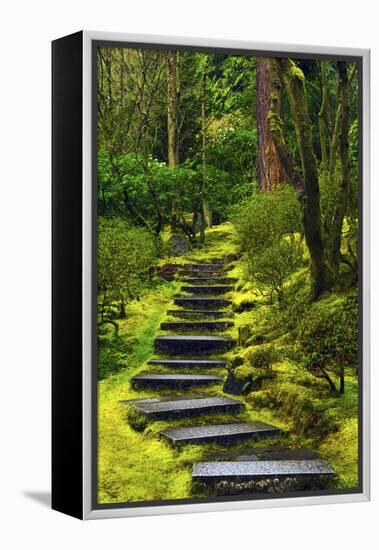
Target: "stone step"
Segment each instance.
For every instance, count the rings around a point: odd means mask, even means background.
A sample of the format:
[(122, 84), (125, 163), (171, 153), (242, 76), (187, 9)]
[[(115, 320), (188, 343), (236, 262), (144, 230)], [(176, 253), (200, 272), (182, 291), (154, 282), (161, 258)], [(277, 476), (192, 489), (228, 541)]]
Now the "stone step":
[(187, 318), (194, 319), (219, 318), (227, 318), (232, 316), (232, 313), (228, 311), (217, 311), (196, 309), (190, 310), (183, 310), (177, 309), (179, 310), (167, 310), (167, 316), (189, 319)]
[(208, 271), (221, 268), (225, 266), (223, 262), (210, 262), (208, 263), (194, 263), (184, 264), (180, 267), (183, 269), (192, 270), (204, 270)]
[(221, 276), (224, 272), (224, 268), (219, 267), (201, 268), (182, 267), (179, 272), (179, 273), (187, 276), (203, 278), (204, 277), (208, 277)]
[(244, 422), (240, 423), (234, 423), (197, 426), (169, 429), (162, 431), (161, 434), (168, 439), (171, 444), (175, 445), (187, 443), (209, 443), (230, 444), (247, 439), (251, 439), (255, 440), (265, 438), (279, 436), (281, 431), (276, 427), (262, 422)]
[(169, 336), (159, 336), (155, 338), (154, 343), (155, 351), (160, 353), (180, 355), (181, 354), (189, 354), (199, 355), (217, 353), (231, 349), (235, 342), (230, 338), (220, 336), (182, 335), (171, 335)]
[(330, 466), (323, 460), (286, 460), (284, 461), (248, 461), (204, 462), (198, 463), (193, 465), (192, 478), (197, 481), (205, 482), (226, 481), (244, 481), (263, 480), (273, 478), (278, 478), (331, 477), (335, 475)]
[(152, 365), (159, 365), (171, 368), (198, 368), (196, 367), (205, 368), (226, 368), (227, 362), (223, 360), (212, 360), (190, 359), (172, 359), (174, 360), (166, 359), (152, 359), (147, 362), (147, 364)]
[(236, 278), (231, 278), (225, 277), (227, 278), (217, 277), (212, 277), (210, 278), (186, 278), (183, 282), (190, 284), (199, 285), (215, 285), (232, 284), (238, 281), (237, 280)]
[(224, 379), (220, 376), (196, 374), (159, 374), (141, 373), (131, 378), (132, 387), (162, 387), (160, 386), (168, 387), (181, 388), (193, 386), (199, 386), (218, 383)]
[(182, 286), (180, 290), (187, 293), (198, 294), (206, 294), (213, 295), (224, 294), (232, 291), (234, 287), (232, 286), (219, 285), (219, 286), (210, 285), (206, 286), (205, 284), (200, 286)]
[(244, 408), (244, 404), (237, 400), (223, 397), (209, 397), (211, 398), (178, 399), (170, 401), (166, 401), (137, 403), (130, 405), (135, 411), (153, 420), (168, 418), (172, 418), (187, 417), (196, 415), (220, 413), (240, 413)]
[(235, 324), (231, 321), (192, 321), (188, 322), (184, 321), (180, 321), (176, 322), (163, 322), (160, 326), (161, 330), (172, 331), (198, 332), (217, 331), (224, 331), (233, 326)]
[(231, 305), (231, 300), (215, 297), (202, 297), (193, 296), (189, 297), (174, 298), (175, 305), (180, 306), (185, 308), (196, 309), (206, 309), (215, 310), (227, 307)]

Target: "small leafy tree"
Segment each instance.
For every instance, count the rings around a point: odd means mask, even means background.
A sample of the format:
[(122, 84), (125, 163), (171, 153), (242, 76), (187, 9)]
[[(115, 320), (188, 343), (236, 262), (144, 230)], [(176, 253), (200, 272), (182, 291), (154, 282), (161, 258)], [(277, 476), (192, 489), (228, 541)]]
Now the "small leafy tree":
[(274, 242), (269, 246), (264, 248), (261, 253), (252, 258), (248, 257), (249, 271), (257, 286), (261, 293), (269, 296), (271, 302), (275, 296), (281, 304), (283, 298), (285, 281), (293, 272), (301, 266), (303, 251), (302, 243), (295, 239), (289, 239), (283, 238)]
[(254, 281), (262, 293), (269, 295), (271, 300), (275, 297), (280, 301), (282, 300), (285, 280), (301, 265), (303, 253), (303, 247), (298, 234), (301, 226), (300, 209), (293, 189), (289, 185), (279, 187), (268, 193), (255, 192), (252, 196), (236, 209), (234, 213), (234, 223), (236, 227), (238, 241), (247, 261), (249, 275)]
[(115, 301), (119, 304), (121, 316), (125, 316), (125, 302), (136, 297), (141, 291), (148, 277), (148, 270), (155, 263), (157, 251), (155, 236), (145, 228), (132, 228), (122, 218), (113, 218), (109, 219), (99, 218), (98, 229), (98, 263), (97, 270), (98, 274), (99, 318), (99, 324), (109, 323), (113, 325), (117, 333), (118, 325), (111, 317), (111, 306)]
[(303, 354), (305, 367), (316, 376), (325, 378), (332, 391), (338, 391), (331, 375), (339, 376), (339, 391), (342, 395), (345, 390), (345, 366), (349, 364), (355, 366), (358, 362), (358, 305), (356, 296), (351, 296), (331, 308), (322, 303), (314, 305), (310, 310), (309, 314), (303, 320), (299, 327), (298, 338)]
[(273, 345), (269, 344), (270, 345), (261, 345), (256, 347), (252, 349), (248, 356), (251, 366), (255, 368), (271, 371), (273, 363), (278, 360), (278, 355)]

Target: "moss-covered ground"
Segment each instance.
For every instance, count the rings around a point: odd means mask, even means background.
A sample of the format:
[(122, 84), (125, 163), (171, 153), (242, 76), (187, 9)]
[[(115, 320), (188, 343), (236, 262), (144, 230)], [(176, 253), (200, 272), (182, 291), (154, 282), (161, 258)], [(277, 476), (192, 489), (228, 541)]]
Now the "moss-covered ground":
[[(258, 374), (250, 362), (251, 355), (257, 347), (270, 345), (275, 351), (275, 359), (270, 375), (261, 377), (259, 385), (247, 395), (238, 397), (246, 404), (246, 411), (232, 418), (260, 420), (274, 424), (283, 430), (283, 436), (279, 439), (233, 445), (233, 452), (250, 447), (283, 444), (287, 447), (314, 449), (329, 462), (337, 474), (335, 484), (337, 488), (354, 488), (357, 483), (358, 423), (357, 419), (358, 401), (357, 379), (354, 372), (348, 372), (346, 379), (346, 392), (343, 396), (331, 394), (324, 380), (317, 379), (306, 371), (299, 360), (291, 333), (280, 315), (256, 290), (251, 283), (245, 283), (244, 267), (238, 259), (233, 237), (233, 227), (229, 224), (223, 224), (207, 231), (205, 248), (192, 251), (179, 258), (170, 258), (170, 263), (202, 262), (225, 257), (229, 257), (231, 268), (227, 275), (239, 279), (236, 289), (229, 296), (233, 301), (235, 326), (223, 334), (232, 336), (238, 344), (239, 332), (248, 335), (227, 356), (231, 364), (237, 363), (236, 372), (243, 375), (250, 372)], [(154, 357), (153, 342), (156, 335), (160, 333), (160, 323), (168, 318), (165, 310), (173, 308), (172, 299), (182, 285), (177, 281), (163, 282), (127, 306), (127, 317), (118, 321), (120, 326), (118, 338), (114, 338), (111, 330), (100, 338), (98, 361), (99, 369), (105, 376), (98, 385), (98, 502), (104, 503), (165, 500), (207, 496), (206, 490), (193, 485), (191, 481), (192, 463), (229, 449), (218, 445), (187, 445), (175, 450), (159, 436), (159, 431), (174, 424), (171, 420), (151, 423), (142, 431), (134, 430), (128, 422), (128, 405), (121, 402), (146, 397), (188, 394), (189, 390), (183, 391), (133, 389), (130, 384), (131, 377), (148, 368), (149, 372), (168, 372), (163, 367), (146, 365), (147, 360)], [(230, 416), (217, 415), (175, 420), (175, 426), (230, 421)], [(214, 386), (190, 390), (195, 397), (207, 394), (223, 395), (222, 386)], [(301, 269), (291, 277), (288, 285), (296, 284), (304, 278), (305, 270)], [(342, 298), (340, 294), (329, 294), (324, 300), (327, 305)], [(224, 369), (207, 369), (207, 373), (227, 374)]]

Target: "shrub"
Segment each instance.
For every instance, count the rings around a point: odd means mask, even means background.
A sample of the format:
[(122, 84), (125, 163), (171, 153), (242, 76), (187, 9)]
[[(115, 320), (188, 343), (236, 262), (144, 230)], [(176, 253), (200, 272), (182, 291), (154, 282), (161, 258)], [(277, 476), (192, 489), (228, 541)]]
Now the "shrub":
[[(149, 269), (156, 263), (157, 249), (155, 237), (146, 228), (134, 228), (129, 226), (126, 221), (120, 218), (113, 218), (105, 219), (100, 217), (98, 224), (98, 261), (97, 270), (98, 276), (99, 312), (101, 323), (107, 322), (117, 326), (117, 322), (111, 321), (112, 316), (111, 311), (113, 302), (117, 301), (120, 305), (121, 313), (126, 301), (139, 296), (149, 276)], [(119, 327), (115, 326), (116, 332)]]
[(292, 187), (288, 186), (282, 186), (268, 193), (263, 193), (255, 192), (252, 196), (237, 207), (234, 212), (233, 221), (236, 228), (238, 243), (246, 254), (251, 257), (254, 257), (258, 254), (265, 248), (270, 246), (276, 241), (286, 235), (292, 234), (300, 231), (301, 225), (301, 218), (299, 205)]
[(284, 293), (284, 285), (287, 278), (297, 269), (301, 266), (303, 253), (302, 243), (294, 238), (289, 239), (283, 238), (274, 242), (269, 246), (264, 248), (262, 252), (253, 257), (249, 257), (249, 271), (257, 286), (261, 293), (269, 296), (271, 301), (275, 296), (279, 302), (282, 302)]
[(260, 369), (271, 370), (274, 362), (278, 360), (278, 354), (273, 345), (262, 345), (256, 347), (251, 350), (248, 357), (251, 365), (255, 368)]
[(331, 375), (339, 376), (339, 393), (344, 393), (345, 383), (344, 379), (345, 367), (348, 364), (356, 366), (358, 361), (358, 302), (355, 294), (339, 302), (328, 306), (323, 303), (315, 304), (310, 310), (309, 315), (305, 316), (299, 328), (298, 339), (303, 355), (305, 367), (316, 376), (326, 379), (332, 391), (336, 391), (336, 386)]
[(297, 234), (301, 231), (301, 217), (300, 208), (293, 189), (289, 186), (282, 186), (268, 193), (255, 193), (235, 210), (233, 220), (236, 227), (237, 239), (247, 261), (249, 275), (254, 281), (262, 293), (269, 295), (271, 299), (275, 297), (280, 301), (283, 297), (284, 281), (297, 269), (301, 266), (303, 255), (303, 246)]

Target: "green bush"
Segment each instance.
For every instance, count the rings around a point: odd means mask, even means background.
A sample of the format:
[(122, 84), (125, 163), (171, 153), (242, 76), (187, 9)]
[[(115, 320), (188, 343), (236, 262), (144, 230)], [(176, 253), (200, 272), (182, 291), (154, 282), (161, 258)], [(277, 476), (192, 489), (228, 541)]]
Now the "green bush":
[(126, 301), (138, 297), (149, 279), (149, 269), (154, 265), (157, 255), (157, 244), (154, 235), (144, 228), (134, 228), (129, 226), (126, 221), (120, 218), (98, 218), (98, 262), (97, 266), (98, 303), (100, 322), (111, 322), (113, 315), (112, 309), (114, 302), (120, 303), (121, 312)]
[(261, 345), (251, 349), (248, 356), (249, 361), (252, 367), (259, 369), (271, 370), (274, 362), (278, 360), (278, 354), (273, 345)]
[(303, 257), (303, 247), (299, 235), (301, 228), (301, 216), (299, 204), (292, 187), (285, 185), (273, 190), (269, 193), (262, 193), (256, 192), (247, 200), (235, 209), (233, 219), (236, 229), (238, 243), (244, 254), (247, 263), (249, 276), (254, 281), (261, 293), (269, 295), (270, 299), (275, 297), (280, 301), (283, 297), (284, 284), (287, 278), (297, 269), (301, 266)]
[(232, 220), (235, 224), (237, 235), (237, 240), (243, 252), (252, 258), (284, 236), (299, 232), (301, 228), (301, 217), (300, 208), (296, 197), (292, 187), (286, 185), (273, 190), (269, 193), (261, 193), (256, 191), (253, 195), (234, 209)]
[(339, 393), (344, 393), (345, 384), (344, 377), (345, 369), (347, 365), (355, 367), (358, 363), (358, 301), (356, 295), (352, 295), (332, 305), (321, 303), (313, 305), (308, 314), (303, 318), (298, 331), (298, 340), (302, 352), (305, 367), (316, 376), (326, 379), (332, 391), (337, 391), (332, 376), (339, 376)]
[(302, 243), (295, 238), (288, 239), (283, 238), (274, 242), (269, 246), (265, 247), (261, 252), (252, 257), (248, 257), (249, 272), (256, 283), (258, 289), (263, 295), (268, 295), (271, 301), (275, 297), (282, 303), (284, 292), (284, 285), (287, 278), (302, 265), (303, 248)]

